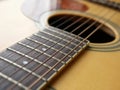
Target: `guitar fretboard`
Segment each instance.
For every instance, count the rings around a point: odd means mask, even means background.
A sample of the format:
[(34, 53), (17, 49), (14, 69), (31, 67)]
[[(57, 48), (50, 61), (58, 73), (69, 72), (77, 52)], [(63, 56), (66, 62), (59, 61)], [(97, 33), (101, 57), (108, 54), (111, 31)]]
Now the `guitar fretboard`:
[(68, 64), (81, 50), (87, 46), (88, 42), (87, 40), (83, 40), (83, 38), (77, 36), (60, 30), (53, 30), (45, 29), (23, 40), (8, 48), (4, 51), (0, 53), (0, 90), (26, 90), (31, 89), (33, 90), (40, 89), (50, 81), (58, 72), (60, 70)]

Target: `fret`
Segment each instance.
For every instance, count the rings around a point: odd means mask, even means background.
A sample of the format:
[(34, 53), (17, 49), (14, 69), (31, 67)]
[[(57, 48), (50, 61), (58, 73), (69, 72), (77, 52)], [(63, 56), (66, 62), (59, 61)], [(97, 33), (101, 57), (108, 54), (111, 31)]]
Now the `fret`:
[(43, 77), (46, 78), (48, 80), (50, 80), (54, 75), (55, 77), (56, 72), (54, 70), (50, 70), (52, 71), (48, 71), (50, 72), (48, 73)]
[(26, 68), (32, 71), (35, 70), (33, 69), (41, 64), (34, 61), (31, 62), (29, 64), (25, 65), (25, 69)]
[(61, 61), (59, 61), (59, 62), (54, 68), (58, 70), (58, 71), (62, 69), (66, 64), (61, 63)]
[(61, 37), (69, 41), (73, 39), (68, 36), (66, 36), (62, 34), (48, 29), (44, 29), (45, 32), (48, 33), (52, 33), (53, 35), (58, 37), (61, 38)]
[[(7, 90), (9, 86), (13, 85), (15, 84), (11, 82), (6, 79), (2, 78), (3, 80), (3, 81), (0, 85), (0, 90)], [(17, 86), (17, 87), (13, 89), (18, 90), (23, 90), (25, 89), (19, 86)]]
[(57, 32), (51, 31), (53, 30), (44, 29), (44, 32), (48, 33), (52, 33), (54, 36), (66, 38), (66, 36), (64, 36), (64, 35)]
[(10, 60), (15, 61), (23, 56), (21, 56), (21, 55), (12, 51), (5, 49), (7, 50), (4, 50), (1, 54), (0, 52), (0, 56), (1, 56), (7, 59), (12, 59)]
[[(53, 47), (49, 46), (44, 43), (41, 43), (42, 45), (36, 48), (36, 50), (39, 50), (40, 52), (47, 51), (45, 50), (51, 48), (54, 49)], [(37, 43), (40, 43), (40, 42), (37, 41), (32, 39), (28, 38), (30, 40)], [(49, 42), (48, 41), (48, 43), (49, 43)], [(57, 44), (56, 43), (56, 45), (57, 45)]]
[[(30, 84), (33, 84), (31, 83), (38, 79), (38, 77), (31, 75), (30, 75), (21, 81), (19, 82), (28, 87)], [(47, 82), (45, 80), (41, 79), (41, 81)]]
[(58, 43), (58, 42), (55, 41), (46, 37), (37, 35), (38, 34), (34, 34), (35, 36), (45, 38), (47, 40), (49, 40), (45, 43), (47, 46), (51, 46), (50, 47)]
[(46, 62), (46, 64), (52, 67), (53, 66), (57, 63), (60, 62), (55, 68), (57, 70), (58, 70), (63, 66), (66, 64), (59, 61), (55, 60), (57, 59), (52, 58)]
[[(68, 37), (75, 40), (79, 41), (79, 38), (81, 41), (81, 37), (77, 36), (77, 38), (76, 39), (76, 35), (73, 34), (62, 30), (58, 28), (50, 27), (52, 28), (47, 29), (47, 30), (58, 33), (59, 34), (64, 35), (62, 36)], [(46, 30), (45, 28), (44, 30)]]
[[(26, 68), (30, 70), (33, 69), (34, 66), (38, 66), (39, 64), (42, 64), (42, 62), (44, 62), (45, 58), (47, 59), (46, 57), (52, 57), (46, 54), (45, 56), (45, 53), (41, 55), (42, 55), (35, 59), (36, 58), (31, 57), (27, 55), (21, 54), (21, 55), (26, 56), (24, 58), (26, 57), (27, 58), (27, 60), (29, 60), (29, 62), (28, 61), (25, 61), (26, 62), (29, 63), (31, 59), (32, 61), (29, 65), (26, 65)], [(15, 50), (8, 48), (10, 50), (14, 51), (15, 52), (20, 54), (20, 52), (18, 51), (17, 52)], [(20, 62), (20, 60), (15, 63), (19, 64), (18, 62)], [(22, 64), (22, 65), (20, 64), (21, 66), (24, 66), (24, 64)], [(23, 63), (24, 61), (20, 63)], [(47, 65), (48, 67), (51, 67)], [(40, 61), (43, 60), (43, 61)], [(64, 63), (64, 62), (61, 62)], [(21, 58), (21, 59), (23, 59)], [(53, 58), (54, 58), (54, 57)], [(30, 60), (29, 60), (30, 59)], [(55, 70), (55, 69), (54, 70)]]
[[(52, 53), (56, 52), (56, 51), (58, 51), (66, 55), (70, 50), (69, 48), (65, 48), (63, 50), (60, 51), (56, 49), (54, 47), (48, 47), (46, 45), (42, 45), (36, 48), (35, 50), (37, 50), (37, 51), (33, 51), (28, 54), (28, 56), (31, 56), (32, 58), (34, 57), (35, 59), (37, 56), (39, 56), (39, 53), (43, 52), (43, 53), (49, 54), (49, 55), (52, 55)], [(27, 45), (21, 43), (18, 43), (25, 46), (31, 48), (31, 49), (35, 49)], [(58, 44), (55, 45), (56, 47), (57, 45), (59, 46)], [(41, 50), (38, 52), (38, 50)], [(63, 46), (61, 48), (64, 47)], [(33, 54), (31, 54), (33, 52)], [(36, 54), (34, 52), (36, 52)], [(29, 55), (30, 53), (31, 55)], [(44, 52), (47, 51), (47, 52)], [(59, 49), (59, 48), (58, 48)], [(72, 49), (71, 49), (72, 50)], [(35, 54), (35, 55), (34, 55)], [(32, 55), (32, 56), (31, 56)]]
[(24, 44), (32, 47), (35, 48), (41, 45), (40, 43), (33, 42), (33, 41), (26, 38), (27, 39), (25, 39), (20, 42)]
[[(44, 54), (52, 55), (52, 53), (56, 52), (57, 50), (55, 51), (54, 47), (53, 49), (51, 48), (47, 50), (48, 52), (45, 52)], [(44, 55), (41, 55), (42, 59), (45, 60), (45, 59), (48, 59), (46, 58), (47, 56), (45, 56), (45, 58), (44, 58)], [(33, 57), (35, 56), (30, 56), (29, 54), (31, 54), (30, 52), (28, 55), (29, 56), (34, 59)], [(36, 51), (37, 53), (36, 54), (38, 57), (39, 55), (37, 55), (37, 54), (39, 54), (40, 52)], [(62, 54), (67, 55), (66, 54), (60, 51), (59, 52), (61, 52)], [(21, 43), (18, 43), (23, 45), (26, 46), (27, 46)], [(43, 46), (42, 44), (40, 47)], [(36, 49), (35, 50), (37, 50), (39, 47)], [(35, 51), (32, 51), (32, 52), (35, 52)], [(57, 60), (58, 58), (56, 58)], [(62, 63), (64, 63), (63, 61)], [(30, 48), (30, 47), (29, 47)], [(54, 50), (53, 49), (54, 49)], [(55, 58), (55, 57), (54, 57)], [(43, 59), (44, 58), (44, 59)]]
[(9, 67), (7, 67), (3, 70), (1, 72), (6, 75), (9, 76), (16, 71), (20, 69), (19, 68), (13, 65), (9, 65)]
[(20, 52), (24, 54), (26, 54), (30, 52), (31, 51), (33, 50), (29, 48), (22, 45), (18, 43), (14, 45), (10, 47), (10, 48)]
[(43, 86), (47, 84), (49, 82), (45, 82), (44, 80), (39, 80), (39, 82), (38, 82), (30, 89), (35, 90), (40, 90)]
[(41, 43), (44, 43), (48, 41), (48, 40), (45, 39), (45, 38), (37, 36), (36, 34), (33, 35), (28, 38), (30, 38), (37, 41)]
[(20, 70), (18, 71), (11, 76), (11, 78), (12, 78), (17, 81), (18, 81), (24, 77), (25, 76), (29, 74), (31, 75), (31, 74), (23, 70)]
[(57, 42), (61, 40), (62, 38), (55, 36), (52, 34), (44, 32), (44, 30), (35, 34), (41, 36), (42, 36), (48, 39), (46, 40), (50, 40), (49, 39), (54, 41)]
[[(21, 76), (25, 76), (26, 74), (32, 73), (30, 72), (28, 73), (26, 71), (20, 70), (19, 72), (15, 73), (13, 76), (11, 76), (14, 80), (17, 80), (17, 81), (20, 80), (20, 78), (22, 78)], [(4, 70), (4, 71), (6, 70), (7, 73), (10, 73), (11, 72), (12, 73), (13, 71), (17, 71), (13, 69), (16, 69), (17, 67), (14, 68), (10, 68), (10, 66)], [(43, 77), (42, 79), (46, 80)], [(36, 74), (35, 74), (35, 77), (36, 77)], [(37, 77), (40, 77), (37, 75)], [(12, 72), (11, 70), (13, 70)], [(2, 73), (4, 73), (3, 71)], [(5, 74), (7, 75), (6, 73)], [(10, 70), (10, 69), (12, 69)], [(13, 67), (13, 66), (12, 66)], [(32, 82), (31, 82), (32, 83)]]
[(50, 59), (45, 63), (48, 65), (52, 67), (53, 66), (58, 62), (56, 59), (52, 58)]
[[(42, 49), (44, 48), (45, 49), (51, 48), (57, 50), (65, 46), (63, 45), (58, 43), (54, 45), (53, 42), (47, 42), (47, 44), (43, 44), (42, 42), (42, 45), (39, 47), (37, 47), (38, 50), (43, 51)], [(40, 43), (40, 42), (37, 41), (32, 39), (28, 38), (29, 39), (33, 41), (33, 42)], [(65, 47), (72, 50), (73, 47), (69, 47), (67, 46)], [(49, 47), (52, 46), (53, 45), (53, 47)], [(74, 46), (75, 46), (75, 45), (74, 44)], [(63, 51), (63, 53), (64, 53), (64, 52)]]
[(73, 44), (70, 44), (66, 46), (70, 48), (72, 49), (76, 47), (77, 46)]
[[(58, 36), (54, 36), (53, 34), (44, 32), (44, 30), (42, 32), (38, 32), (36, 35), (43, 36), (45, 38), (47, 37), (47, 40), (50, 40), (51, 41), (52, 40), (52, 42), (58, 43), (63, 45), (69, 42), (68, 41), (73, 40), (67, 37), (58, 37)], [(78, 41), (76, 39), (73, 42), (71, 42), (72, 44), (76, 45), (76, 44), (79, 44), (82, 39), (80, 39), (80, 41)], [(67, 40), (68, 39), (68, 40)], [(61, 40), (61, 41), (60, 40)], [(60, 42), (59, 42), (60, 41)]]
[[(29, 54), (26, 55), (25, 56), (28, 57), (33, 60), (34, 59), (36, 60), (34, 60), (35, 62), (32, 61), (30, 64), (31, 65), (26, 65), (26, 68), (31, 70), (32, 68), (33, 70), (33, 67), (38, 65), (42, 63), (43, 62), (40, 62), (34, 58), (34, 56), (33, 57), (29, 55), (30, 54), (32, 53), (30, 52)], [(29, 62), (25, 60), (25, 61), (22, 61), (22, 63), (21, 61), (22, 65), (24, 65), (24, 62), (26, 63), (30, 63)], [(39, 52), (35, 53), (37, 54), (41, 53)], [(36, 52), (34, 50), (32, 52)], [(40, 55), (43, 57), (44, 55)], [(45, 58), (43, 59), (42, 57), (43, 61)], [(20, 44), (20, 43), (19, 42), (19, 44)], [(29, 48), (30, 48), (30, 47), (29, 46)], [(17, 53), (18, 53), (18, 52), (17, 51)], [(27, 55), (28, 55), (29, 56), (27, 56)], [(39, 55), (38, 54), (38, 56), (39, 56)], [(45, 57), (46, 57), (47, 56), (45, 56)], [(25, 58), (26, 57), (24, 57), (24, 58)], [(23, 60), (24, 60), (24, 59), (23, 58)], [(19, 61), (20, 61), (20, 60), (19, 59)], [(48, 67), (49, 67), (49, 66), (48, 65)]]
[(10, 64), (0, 58), (0, 71), (1, 71)]
[(65, 41), (63, 40), (60, 42), (58, 43), (64, 45), (67, 43), (69, 43), (69, 41)]
[(74, 57), (75, 57), (78, 52), (72, 51), (69, 55), (73, 58)]
[(33, 42), (41, 45), (42, 44), (44, 44), (38, 41), (28, 37), (27, 39)]
[(44, 44), (43, 44), (36, 49), (39, 50), (43, 52), (44, 52), (50, 48), (51, 47), (49, 47)]
[(37, 58), (38, 61), (43, 62), (45, 61), (43, 60), (46, 60), (51, 57), (45, 54), (42, 55)]
[[(44, 53), (44, 54), (38, 57), (37, 60), (41, 61), (39, 62), (44, 62), (46, 60), (50, 58), (51, 56)], [(57, 60), (57, 61), (61, 61), (60, 60), (54, 57), (51, 58), (53, 58)], [(64, 62), (62, 61), (62, 63), (66, 63)]]
[[(25, 90), (25, 89), (21, 87), (20, 88), (17, 84), (15, 88), (14, 86), (14, 90)], [(7, 88), (8, 90), (10, 89), (8, 88)]]
[(63, 46), (67, 43), (69, 42), (62, 41), (58, 43), (56, 41), (56, 45), (53, 41), (49, 40), (51, 41), (47, 41), (45, 44), (48, 46), (53, 46), (53, 47), (57, 45), (59, 45), (60, 47), (60, 45), (64, 47), (66, 47), (70, 49), (74, 48), (76, 45), (72, 44), (72, 41), (70, 45), (69, 43), (70, 46), (69, 47), (67, 46)]
[(22, 66), (29, 64), (31, 61), (32, 63), (32, 59), (31, 59), (27, 57), (24, 57), (20, 58), (20, 59), (16, 61), (16, 63)]
[[(73, 40), (67, 36), (68, 37), (63, 36), (59, 37), (56, 35), (55, 35), (52, 33), (45, 32), (45, 30), (41, 31), (48, 34), (46, 36), (46, 38), (49, 33), (52, 37), (53, 35), (53, 39), (52, 38), (49, 39), (51, 39), (54, 41), (58, 40), (57, 41), (63, 40), (60, 42), (63, 44), (64, 44), (71, 40)], [(75, 40), (74, 41), (70, 43), (74, 44), (76, 44), (74, 45), (81, 43), (79, 41)], [(56, 40), (54, 40), (55, 38)], [(48, 36), (48, 38), (49, 38), (49, 37)]]
[(56, 51), (57, 50), (51, 49), (48, 50), (44, 53), (48, 53), (47, 54), (52, 56)]
[[(39, 57), (37, 58), (39, 59), (36, 59), (27, 55), (22, 55), (26, 57), (23, 57), (19, 60), (16, 61), (16, 63), (21, 65), (21, 67), (22, 65), (23, 67), (27, 62), (26, 68), (30, 70), (34, 68), (32, 67), (38, 66), (38, 65), (43, 63), (41, 62), (45, 62), (40, 60), (45, 60), (45, 58), (48, 59), (45, 57), (49, 57), (48, 56), (44, 54)], [(8, 48), (11, 50), (13, 49)], [(29, 63), (30, 61), (30, 64), (27, 64)], [(20, 52), (15, 52), (18, 53)], [(39, 53), (39, 52), (38, 51), (38, 53)], [(25, 61), (25, 64), (24, 63)], [(48, 65), (48, 67), (49, 67), (49, 66)]]
[(36, 58), (41, 55), (43, 54), (35, 50), (34, 50), (32, 51), (28, 54), (27, 55), (35, 59)]
[(15, 66), (23, 70), (27, 71), (27, 72), (32, 74), (38, 77), (40, 77), (40, 76), (28, 69), (19, 65), (18, 64), (11, 61), (2, 57), (0, 57), (0, 58), (9, 63), (13, 66)]
[(54, 57), (60, 60), (65, 56), (66, 56), (66, 55), (60, 52), (59, 52), (55, 55), (54, 56)]
[(66, 54), (70, 52), (72, 50), (70, 49), (66, 47), (64, 48), (60, 51)]
[(62, 45), (58, 44), (57, 44), (52, 47), (56, 49), (57, 49), (57, 50), (63, 47)]
[(49, 68), (43, 65), (41, 65), (36, 71), (35, 69), (35, 73), (39, 74), (41, 76), (51, 68)]
[(27, 89), (27, 87), (23, 85), (23, 84), (18, 82), (10, 77), (9, 77), (4, 74), (0, 72), (0, 76), (6, 79), (6, 80), (3, 81), (12, 82), (14, 84), (18, 85), (20, 89)]
[(56, 43), (56, 42), (49, 41), (45, 43), (46, 45), (51, 47), (57, 44)]
[[(26, 54), (22, 54), (20, 55), (22, 55), (29, 58), (33, 60), (33, 59), (36, 59), (34, 58), (36, 55), (40, 57), (37, 57), (40, 58), (41, 57), (41, 59), (45, 60), (47, 56), (48, 58), (48, 56), (51, 57), (51, 53), (53, 53), (57, 51), (58, 50), (55, 51), (54, 49), (53, 51), (54, 47), (53, 49), (51, 48), (47, 50), (49, 52), (42, 52), (36, 49), (33, 49), (30, 53), (25, 55)], [(28, 54), (31, 54), (31, 52), (35, 52), (38, 53), (34, 56), (33, 57)], [(25, 45), (21, 43), (18, 44), (20, 44), (26, 47), (26, 45)], [(16, 52), (15, 50), (15, 52), (20, 54), (21, 53), (18, 51)], [(60, 52), (65, 55), (66, 55), (66, 54), (60, 51), (58, 52)], [(59, 62), (59, 59), (54, 57), (52, 57), (58, 60)], [(28, 48), (32, 49), (32, 48), (27, 46)], [(42, 53), (39, 55), (37, 54)], [(34, 60), (34, 61), (39, 62), (35, 60)], [(41, 63), (40, 61), (39, 63)], [(63, 61), (62, 63), (64, 63)], [(10, 49), (10, 48), (9, 47), (9, 49)], [(12, 48), (12, 50), (13, 50), (13, 49)], [(44, 53), (44, 54), (43, 55), (43, 53)], [(46, 55), (45, 56), (45, 54), (46, 54)], [(42, 56), (40, 56), (40, 55), (41, 55)], [(38, 59), (38, 60), (39, 60), (40, 59)]]
[(66, 62), (64, 63), (66, 64), (73, 59), (73, 55), (71, 59), (71, 57), (65, 57), (62, 61)]
[[(54, 76), (55, 76), (56, 73), (69, 63), (78, 53), (79, 52), (85, 47), (88, 42), (88, 41), (84, 40), (81, 44), (82, 38), (78, 38), (74, 35), (66, 33), (67, 32), (57, 30), (55, 31), (50, 30), (46, 30), (37, 33), (19, 42), (8, 48), (0, 54), (0, 67), (1, 73), (0, 71), (0, 76), (7, 80), (8, 80), (8, 85), (1, 77), (0, 80), (6, 83), (5, 87), (6, 86), (8, 86), (12, 84), (11, 88), (14, 89), (14, 88), (18, 90), (26, 89), (34, 82), (40, 78), (42, 79), (37, 83), (31, 88), (29, 89), (35, 89), (35, 90), (43, 86)], [(49, 72), (46, 74), (44, 73)], [(72, 39), (72, 43), (71, 41)], [(77, 45), (77, 49), (76, 47)]]

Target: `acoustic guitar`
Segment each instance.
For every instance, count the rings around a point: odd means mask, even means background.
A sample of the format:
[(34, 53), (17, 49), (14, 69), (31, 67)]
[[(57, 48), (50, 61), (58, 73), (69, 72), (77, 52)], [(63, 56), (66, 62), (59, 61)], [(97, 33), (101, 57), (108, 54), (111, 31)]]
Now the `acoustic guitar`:
[(0, 90), (59, 90), (120, 90), (120, 29), (119, 25), (120, 19), (119, 21), (120, 12), (119, 14), (120, 7), (119, 0), (82, 0), (84, 1), (78, 0), (65, 0), (56, 3), (59, 4), (58, 10), (48, 11), (38, 17), (34, 19), (34, 17), (28, 17), (36, 21), (36, 26), (41, 30), (37, 32), (9, 47), (0, 53)]

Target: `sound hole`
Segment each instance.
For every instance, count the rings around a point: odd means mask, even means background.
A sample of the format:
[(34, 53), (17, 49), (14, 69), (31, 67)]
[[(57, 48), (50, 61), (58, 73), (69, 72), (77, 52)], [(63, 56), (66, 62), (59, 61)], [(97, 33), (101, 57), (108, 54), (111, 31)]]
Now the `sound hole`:
[[(101, 23), (92, 19), (86, 17), (80, 16), (71, 15), (67, 14), (63, 14), (59, 15), (55, 15), (49, 18), (48, 21), (49, 25), (66, 31), (72, 33), (76, 35), (78, 35), (84, 38), (86, 37), (98, 27)], [(115, 39), (115, 35), (113, 31), (108, 27), (104, 25), (101, 26), (103, 27), (101, 27), (90, 37), (87, 39), (92, 43), (107, 43), (113, 41)]]

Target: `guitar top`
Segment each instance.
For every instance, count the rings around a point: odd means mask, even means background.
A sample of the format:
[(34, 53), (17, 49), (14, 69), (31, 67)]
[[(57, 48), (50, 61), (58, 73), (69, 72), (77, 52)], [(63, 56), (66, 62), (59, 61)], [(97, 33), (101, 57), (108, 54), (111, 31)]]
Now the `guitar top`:
[[(7, 48), (0, 53), (0, 90), (59, 90), (120, 90), (120, 33), (119, 18), (120, 14), (119, 10), (120, 8), (119, 4), (119, 0), (101, 0), (103, 1), (95, 0), (71, 0), (71, 2), (68, 0), (64, 0), (58, 1), (54, 0), (59, 7), (49, 9), (54, 11), (48, 11), (41, 15), (41, 12), (38, 13), (38, 9), (32, 12), (35, 8), (29, 11), (28, 7), (25, 6), (31, 6), (31, 2), (35, 2), (31, 0), (28, 4), (25, 3), (22, 9), (24, 8), (23, 13), (35, 21), (36, 21), (36, 25), (39, 30), (36, 34), (32, 32), (30, 36), (26, 37), (15, 44)], [(58, 10), (52, 10), (54, 9), (60, 9)], [(39, 3), (36, 5), (40, 5)], [(28, 12), (26, 13), (26, 9)], [(32, 28), (33, 30), (36, 28)]]

